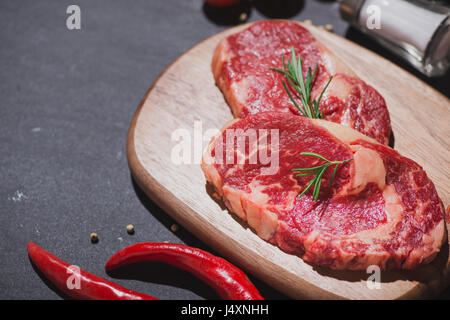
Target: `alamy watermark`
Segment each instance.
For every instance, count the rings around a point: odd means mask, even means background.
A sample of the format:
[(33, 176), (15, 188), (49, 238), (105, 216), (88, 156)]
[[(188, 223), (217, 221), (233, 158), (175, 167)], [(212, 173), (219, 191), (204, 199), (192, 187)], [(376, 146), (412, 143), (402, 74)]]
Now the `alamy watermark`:
[(75, 265), (72, 265), (67, 268), (67, 274), (70, 274), (66, 281), (66, 285), (69, 290), (77, 289), (77, 290), (81, 289), (81, 271), (79, 267)]
[(249, 129), (245, 130), (238, 128), (227, 128), (222, 132), (218, 129), (209, 129), (203, 132), (203, 126), (201, 121), (195, 121), (193, 131), (185, 128), (180, 128), (174, 131), (171, 136), (171, 140), (176, 143), (171, 150), (171, 161), (175, 164), (200, 164), (204, 152), (211, 138), (220, 134), (216, 140), (213, 147), (214, 155), (210, 158), (205, 158), (204, 161), (227, 165), (242, 165), (246, 164), (255, 165), (261, 165), (261, 175), (271, 175), (276, 173), (279, 168), (279, 129)]
[(68, 30), (80, 30), (81, 28), (81, 10), (79, 6), (77, 5), (69, 5), (66, 10), (66, 12), (69, 16), (66, 19), (66, 26)]
[(370, 5), (365, 9), (367, 16), (366, 21), (366, 25), (367, 29), (372, 30), (377, 29), (381, 29), (381, 8), (377, 5)]
[(366, 281), (366, 285), (368, 289), (381, 289), (381, 270), (379, 266), (377, 265), (371, 265), (366, 269), (366, 273), (371, 274)]

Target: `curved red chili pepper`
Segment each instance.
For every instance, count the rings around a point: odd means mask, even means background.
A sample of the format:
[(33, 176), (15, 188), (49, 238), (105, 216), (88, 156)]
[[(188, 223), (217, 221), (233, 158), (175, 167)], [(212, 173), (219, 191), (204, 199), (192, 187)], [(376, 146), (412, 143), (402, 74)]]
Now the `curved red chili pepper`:
[(210, 286), (219, 294), (221, 298), (229, 300), (263, 300), (262, 296), (250, 281), (244, 272), (225, 260), (202, 250), (179, 244), (147, 242), (136, 244), (125, 248), (113, 255), (107, 262), (105, 268), (108, 271), (133, 263), (147, 261), (153, 261), (164, 262), (189, 272), (203, 281)]
[(79, 280), (80, 288), (69, 289), (67, 285), (67, 279), (73, 275), (73, 269), (70, 269), (71, 265), (63, 261), (40, 247), (33, 242), (29, 242), (27, 246), (29, 256), (33, 262), (53, 284), (70, 297), (77, 299), (91, 300), (157, 300), (156, 298), (127, 289), (107, 280), (80, 269), (79, 275)]

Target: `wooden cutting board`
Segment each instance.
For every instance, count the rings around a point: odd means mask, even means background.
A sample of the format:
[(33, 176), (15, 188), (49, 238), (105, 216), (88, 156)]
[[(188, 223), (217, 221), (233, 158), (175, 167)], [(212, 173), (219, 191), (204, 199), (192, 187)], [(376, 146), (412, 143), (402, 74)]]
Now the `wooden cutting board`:
[[(332, 299), (379, 299), (424, 298), (436, 295), (449, 284), (449, 249), (447, 243), (432, 264), (413, 271), (381, 272), (381, 289), (368, 289), (366, 281), (370, 274), (352, 271), (335, 271), (310, 265), (297, 256), (288, 254), (259, 238), (246, 224), (224, 209), (223, 205), (212, 198), (199, 164), (202, 150), (209, 141), (204, 139), (202, 146), (192, 145), (191, 164), (177, 164), (172, 161), (171, 155), (179, 144), (178, 135), (189, 134), (194, 145), (194, 131), (204, 133), (209, 129), (220, 128), (233, 116), (214, 82), (210, 67), (213, 50), (222, 38), (248, 26), (242, 25), (219, 33), (201, 42), (174, 61), (153, 84), (137, 110), (130, 127), (127, 144), (127, 154), (132, 175), (146, 194), (189, 231), (243, 269), (293, 298)], [(305, 25), (318, 39), (353, 68), (360, 78), (377, 89), (385, 98), (390, 112), (395, 140), (395, 149), (421, 164), (435, 184), (445, 206), (449, 205), (450, 197), (449, 143), (450, 131), (450, 103), (448, 99), (413, 76), (381, 57), (343, 38), (313, 26)]]

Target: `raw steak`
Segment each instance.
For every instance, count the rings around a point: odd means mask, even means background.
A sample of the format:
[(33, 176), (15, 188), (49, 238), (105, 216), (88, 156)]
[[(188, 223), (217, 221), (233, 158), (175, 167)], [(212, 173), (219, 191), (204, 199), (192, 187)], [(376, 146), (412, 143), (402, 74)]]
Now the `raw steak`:
[(290, 58), (291, 46), (295, 48), (297, 54), (304, 58), (303, 69), (305, 76), (309, 66), (313, 70), (317, 63), (319, 67), (312, 91), (312, 98), (317, 98), (331, 75), (334, 76), (318, 108), (324, 112), (324, 119), (345, 125), (355, 129), (383, 144), (388, 144), (390, 132), (390, 118), (384, 99), (377, 91), (356, 76), (351, 69), (347, 66), (313, 37), (309, 31), (296, 22), (284, 21), (265, 21), (252, 24), (246, 29), (230, 36), (221, 41), (215, 51), (212, 63), (212, 69), (216, 83), (224, 95), (235, 117), (243, 117), (263, 111), (284, 111), (299, 115), (299, 112), (290, 100), (282, 84), (283, 75), (269, 69), (271, 67), (282, 69), (282, 58), (284, 54), (287, 62)]
[[(262, 238), (290, 253), (300, 254), (306, 262), (335, 269), (365, 269), (370, 265), (378, 265), (382, 270), (398, 268), (410, 269), (431, 261), (439, 251), (445, 237), (443, 209), (434, 186), (420, 165), (357, 131), (329, 121), (311, 119), (282, 112), (261, 112), (242, 119), (233, 119), (211, 142), (203, 156), (202, 167), (207, 180), (215, 187), (217, 197), (222, 199), (229, 210), (248, 222), (249, 226)], [(292, 169), (313, 167), (322, 164), (324, 160), (299, 154), (302, 152), (315, 152), (332, 161), (354, 159), (349, 163), (339, 166), (333, 184), (329, 186), (334, 167), (328, 169), (323, 177), (318, 200), (312, 200), (312, 187), (302, 197), (298, 197), (312, 176), (296, 177)], [(278, 166), (271, 172), (268, 157), (275, 163), (278, 158)], [(250, 138), (256, 132), (257, 138)]]

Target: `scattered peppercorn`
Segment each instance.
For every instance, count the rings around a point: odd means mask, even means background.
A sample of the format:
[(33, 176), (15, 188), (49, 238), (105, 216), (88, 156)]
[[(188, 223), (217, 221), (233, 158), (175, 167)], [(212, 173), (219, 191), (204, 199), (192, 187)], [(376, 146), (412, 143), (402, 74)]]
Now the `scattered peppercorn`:
[(92, 243), (97, 243), (99, 240), (98, 234), (96, 233), (91, 233), (90, 235), (90, 239)]
[(246, 12), (244, 12), (240, 14), (239, 19), (242, 23), (243, 22), (247, 20), (248, 16)]
[(326, 24), (325, 26), (325, 30), (330, 31), (328, 32), (333, 32), (333, 25), (331, 24)]
[(132, 224), (128, 224), (130, 225), (127, 225), (126, 229), (128, 234), (132, 235), (133, 234), (135, 233), (135, 230), (133, 225)]
[(172, 224), (171, 228), (172, 232), (174, 232), (178, 231), (179, 227), (177, 224)]

